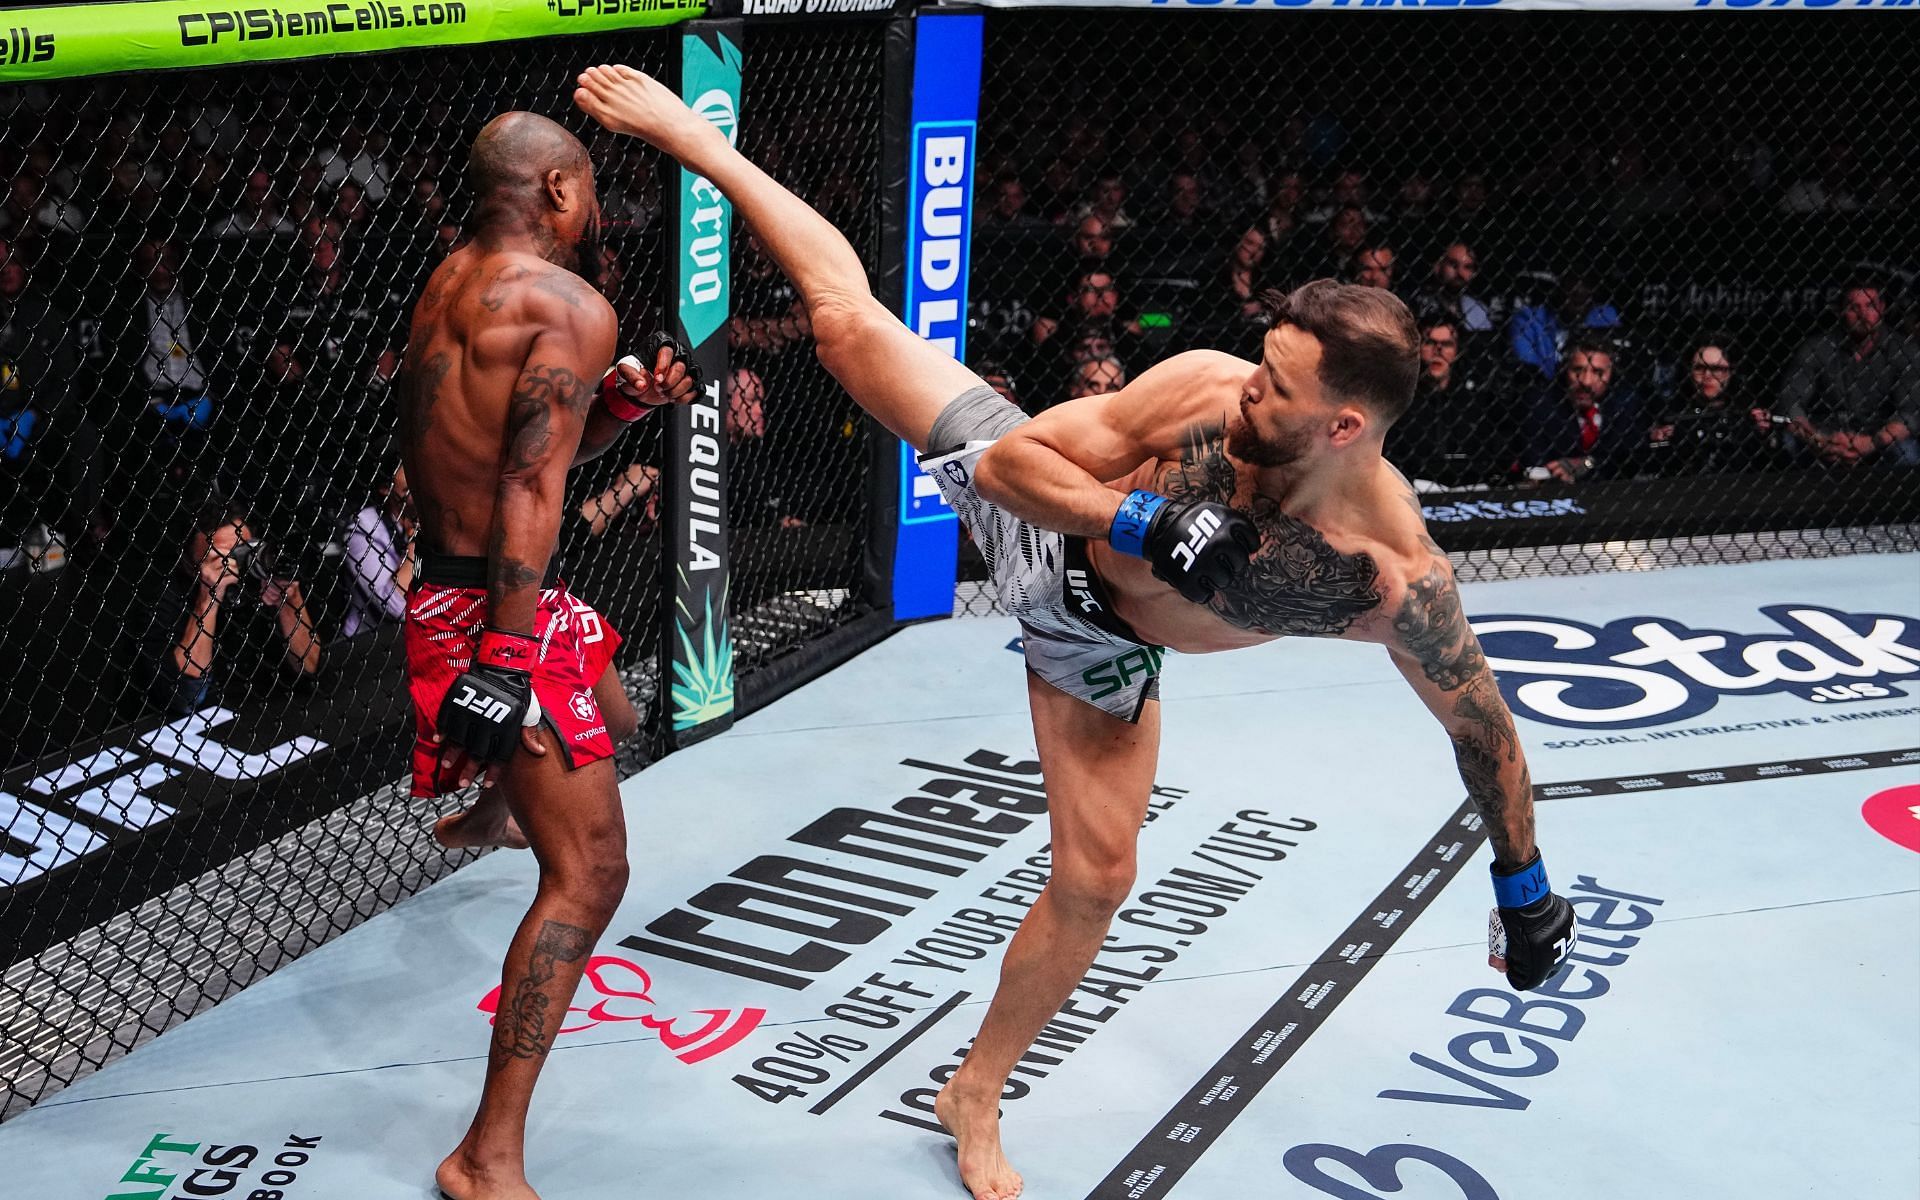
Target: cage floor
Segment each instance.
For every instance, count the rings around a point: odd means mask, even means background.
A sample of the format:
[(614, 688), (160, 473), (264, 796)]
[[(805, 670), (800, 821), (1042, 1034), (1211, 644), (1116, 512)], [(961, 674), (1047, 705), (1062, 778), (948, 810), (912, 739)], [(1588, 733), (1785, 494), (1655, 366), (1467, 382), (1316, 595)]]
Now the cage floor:
[[(1487, 848), (1462, 803), (1448, 744), (1377, 649), (1306, 641), (1167, 663), (1160, 790), (1141, 838), (1140, 881), (1096, 967), (1017, 1075), (1005, 1105), (1008, 1150), (1035, 1200), (1132, 1197), (1577, 1198), (1665, 1195), (1911, 1200), (1920, 1187), (1920, 707), (1920, 556), (1871, 556), (1468, 585), (1475, 621), (1532, 622), (1533, 634), (1490, 637), (1494, 657), (1540, 652), (1519, 697), (1548, 865), (1583, 920), (1581, 968), (1550, 1002), (1514, 1000), (1483, 963)], [(993, 987), (1003, 938), (1042, 875), (1046, 827), (1014, 767), (1032, 756), (1013, 622), (990, 618), (911, 628), (710, 742), (667, 759), (625, 784), (634, 880), (550, 1059), (530, 1119), (529, 1174), (545, 1200), (643, 1196), (732, 1200), (959, 1197), (949, 1140), (930, 1127), (927, 1099), (968, 1042)], [(488, 994), (535, 877), (527, 854), (492, 854), (0, 1128), (0, 1195), (28, 1200), (270, 1196), (287, 1200), (419, 1200), (470, 1116), (485, 1059)], [(1730, 648), (1663, 666), (1645, 646), (1717, 636)], [(764, 883), (772, 856), (858, 873)]]

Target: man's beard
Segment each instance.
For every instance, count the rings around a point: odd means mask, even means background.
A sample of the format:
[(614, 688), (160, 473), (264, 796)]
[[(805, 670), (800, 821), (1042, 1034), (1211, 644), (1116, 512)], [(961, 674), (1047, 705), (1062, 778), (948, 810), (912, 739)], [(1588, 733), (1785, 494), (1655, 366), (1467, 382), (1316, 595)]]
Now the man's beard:
[(1244, 419), (1229, 430), (1227, 448), (1230, 455), (1240, 461), (1256, 467), (1273, 468), (1288, 466), (1304, 457), (1308, 450), (1312, 436), (1307, 430), (1284, 430), (1272, 440), (1263, 439), (1256, 433), (1251, 422)]

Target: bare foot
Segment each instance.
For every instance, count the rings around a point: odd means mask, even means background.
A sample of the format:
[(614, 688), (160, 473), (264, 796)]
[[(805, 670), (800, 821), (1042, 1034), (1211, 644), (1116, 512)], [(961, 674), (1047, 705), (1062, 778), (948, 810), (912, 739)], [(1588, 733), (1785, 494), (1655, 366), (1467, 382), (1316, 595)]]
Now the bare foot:
[(689, 166), (688, 155), (697, 155), (703, 142), (716, 137), (715, 127), (694, 113), (672, 90), (639, 71), (623, 65), (591, 67), (578, 76), (574, 101), (577, 107), (612, 132), (641, 138)]
[(1014, 1200), (1023, 1192), (1023, 1181), (1005, 1157), (1000, 1144), (997, 1094), (979, 1099), (956, 1092), (955, 1081), (950, 1080), (935, 1099), (936, 1116), (958, 1143), (958, 1166), (962, 1182), (976, 1200)]
[(540, 1200), (519, 1169), (502, 1170), (486, 1168), (469, 1160), (462, 1149), (456, 1149), (440, 1166), (436, 1173), (436, 1182), (443, 1196), (450, 1200)]
[(530, 843), (512, 817), (499, 805), (494, 812), (483, 811), (489, 807), (483, 800), (471, 808), (442, 816), (434, 826), (433, 837), (442, 846), (450, 849), (500, 847), (510, 849), (527, 849)]

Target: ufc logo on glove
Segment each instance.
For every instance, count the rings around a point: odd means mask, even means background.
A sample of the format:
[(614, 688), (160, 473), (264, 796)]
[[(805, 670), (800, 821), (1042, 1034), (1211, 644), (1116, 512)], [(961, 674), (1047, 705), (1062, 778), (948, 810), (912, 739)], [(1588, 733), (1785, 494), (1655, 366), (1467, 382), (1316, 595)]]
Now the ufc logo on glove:
[(453, 701), (456, 706), (471, 711), (482, 719), (492, 723), (504, 722), (512, 709), (503, 699), (485, 697), (469, 683), (463, 681), (460, 690), (455, 696)]
[(1173, 556), (1182, 563), (1183, 570), (1191, 572), (1199, 551), (1220, 527), (1219, 517), (1211, 511), (1201, 510), (1196, 515), (1191, 525), (1185, 542), (1173, 548)]

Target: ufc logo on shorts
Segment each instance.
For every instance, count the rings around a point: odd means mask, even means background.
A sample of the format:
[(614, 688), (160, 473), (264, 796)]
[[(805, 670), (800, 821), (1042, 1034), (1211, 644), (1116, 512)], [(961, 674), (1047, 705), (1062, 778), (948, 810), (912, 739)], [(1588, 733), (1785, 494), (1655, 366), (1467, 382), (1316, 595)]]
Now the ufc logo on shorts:
[(503, 699), (483, 697), (470, 683), (462, 682), (460, 691), (454, 697), (454, 705), (472, 712), (486, 721), (497, 724), (503, 722), (510, 713), (510, 707)]
[(1084, 571), (1070, 568), (1067, 572), (1068, 585), (1082, 612), (1090, 612), (1101, 611), (1102, 605), (1093, 597), (1089, 575)]
[(1182, 563), (1182, 571), (1191, 571), (1197, 559), (1197, 552), (1220, 527), (1220, 518), (1212, 511), (1201, 511), (1195, 517), (1189, 529), (1187, 540), (1173, 549), (1173, 556)]

